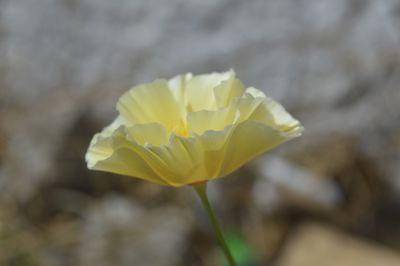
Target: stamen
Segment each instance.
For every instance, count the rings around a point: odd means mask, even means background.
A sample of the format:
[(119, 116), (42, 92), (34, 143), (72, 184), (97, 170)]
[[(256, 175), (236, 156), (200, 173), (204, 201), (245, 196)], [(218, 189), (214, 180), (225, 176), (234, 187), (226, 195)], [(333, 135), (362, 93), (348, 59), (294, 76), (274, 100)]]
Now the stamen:
[(188, 129), (186, 121), (181, 120), (179, 124), (174, 129), (174, 133), (178, 136), (185, 137), (183, 138), (188, 138), (190, 134), (189, 129)]

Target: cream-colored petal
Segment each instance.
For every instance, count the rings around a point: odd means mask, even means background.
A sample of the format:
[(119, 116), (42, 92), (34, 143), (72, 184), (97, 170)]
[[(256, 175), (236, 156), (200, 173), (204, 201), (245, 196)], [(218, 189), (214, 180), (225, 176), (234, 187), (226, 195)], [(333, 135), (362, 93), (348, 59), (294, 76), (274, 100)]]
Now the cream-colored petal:
[[(293, 118), (291, 114), (287, 112), (281, 104), (268, 97), (267, 96), (263, 104), (265, 107), (265, 109), (269, 110), (273, 118), (273, 120), (280, 130), (287, 132), (291, 132), (298, 129), (301, 126), (299, 121)], [(255, 112), (253, 119), (257, 117), (258, 113), (259, 112)]]
[[(250, 88), (246, 90), (246, 94), (251, 92), (251, 95), (255, 97), (253, 104), (247, 105), (255, 107), (254, 103), (262, 99), (262, 102), (256, 106), (256, 108), (249, 108), (254, 110), (250, 111), (248, 107), (242, 108), (247, 110), (248, 115), (247, 119), (256, 121), (261, 122), (274, 128), (281, 131), (287, 132), (296, 131), (301, 126), (298, 120), (294, 119), (284, 108), (283, 106), (269, 97), (260, 91), (254, 88)], [(246, 105), (247, 104), (243, 104), (242, 107)]]
[(148, 164), (139, 154), (132, 150), (128, 148), (119, 148), (114, 151), (111, 156), (103, 160), (99, 161), (94, 165), (92, 169), (109, 172), (134, 177), (148, 181), (158, 184), (165, 185), (170, 185), (170, 184), (161, 179)]
[[(104, 139), (104, 143), (96, 142), (95, 146), (91, 145), (87, 154), (89, 159), (97, 156), (89, 168), (132, 176), (156, 183), (172, 186), (182, 186), (195, 181), (206, 176), (201, 163), (203, 154), (197, 140), (192, 138), (188, 139), (177, 137), (175, 136), (171, 138), (171, 143), (167, 145), (156, 146), (148, 145), (140, 145), (133, 140), (127, 128), (121, 127), (116, 130), (112, 136)], [(94, 147), (99, 151), (102, 147), (108, 152), (101, 156), (93, 153)], [(154, 174), (149, 176), (150, 169)]]
[(179, 75), (172, 78), (168, 81), (168, 85), (173, 95), (177, 102), (185, 102), (187, 101), (185, 93), (187, 84), (187, 82), (193, 78), (193, 77), (192, 73), (186, 73), (188, 74)]
[(153, 158), (149, 151), (135, 142), (128, 141), (127, 130), (124, 126), (120, 126), (110, 137), (104, 137), (99, 134), (98, 133), (92, 141), (86, 154), (86, 160), (88, 164), (88, 168), (98, 170), (120, 174), (135, 177), (159, 184), (167, 185), (171, 185), (168, 180), (169, 176), (165, 176), (164, 170), (165, 166), (161, 161), (156, 158)]
[(118, 116), (111, 124), (106, 127), (99, 133), (95, 134), (91, 141), (87, 152), (85, 155), (85, 159), (88, 164), (88, 167), (91, 168), (97, 161), (102, 160), (110, 156), (112, 152), (112, 143), (109, 137), (113, 134), (116, 129), (125, 123), (125, 119), (121, 116)]
[(225, 144), (226, 148), (223, 161), (221, 168), (220, 176), (224, 176), (232, 172), (240, 167), (247, 162), (270, 149), (275, 147), (289, 140), (295, 136), (280, 132), (260, 122), (250, 120), (241, 123), (236, 126)]
[(242, 96), (245, 90), (243, 85), (241, 81), (235, 78), (234, 74), (227, 80), (222, 82), (221, 84), (214, 88), (214, 90), (215, 100), (218, 108), (220, 108), (227, 107), (234, 98)]
[(117, 104), (117, 108), (120, 113), (126, 120), (130, 124), (160, 123), (170, 132), (174, 126), (178, 124), (182, 117), (180, 109), (171, 91), (168, 86), (167, 81), (163, 80), (157, 80), (148, 84), (144, 84), (133, 88), (121, 96)]
[(85, 159), (88, 164), (88, 168), (92, 168), (94, 164), (98, 161), (111, 156), (112, 152), (113, 152), (111, 139), (109, 138), (115, 131), (118, 128), (125, 123), (125, 119), (121, 116), (118, 116), (111, 124), (106, 127), (99, 133), (95, 134), (91, 141), (87, 152), (85, 155)]
[(93, 138), (85, 155), (85, 159), (87, 163), (89, 169), (92, 169), (97, 162), (103, 160), (111, 155), (113, 151), (111, 141), (109, 137), (105, 137), (100, 134), (102, 133), (97, 133)]
[(264, 98), (267, 96), (262, 91), (257, 89), (253, 87), (250, 87), (246, 89), (245, 92), (251, 95), (255, 98)]
[(123, 116), (119, 115), (118, 115), (116, 119), (114, 119), (114, 121), (104, 128), (103, 129), (100, 133), (102, 137), (104, 137), (111, 136), (115, 130), (119, 128), (121, 125), (125, 125), (127, 123)]
[(214, 96), (214, 88), (219, 85), (224, 81), (228, 80), (234, 75), (233, 71), (229, 71), (224, 73), (214, 73), (203, 75), (195, 76), (189, 80), (186, 85), (187, 103), (187, 108), (189, 112), (197, 111), (202, 110), (216, 110), (217, 108), (216, 100)]
[(226, 127), (234, 123), (239, 115), (238, 108), (237, 109), (238, 103), (238, 99), (233, 100), (228, 107), (219, 109), (215, 111), (204, 110), (196, 112), (188, 113), (187, 118), (188, 130), (197, 134), (201, 134), (206, 131), (210, 130), (219, 131), (223, 130)]
[(264, 100), (264, 98), (256, 97), (252, 96), (254, 95), (247, 92), (239, 99), (238, 107), (239, 113), (240, 115), (237, 121), (237, 123), (239, 123), (249, 119), (249, 118)]
[(186, 117), (187, 110), (186, 106), (188, 105), (188, 102), (186, 90), (187, 82), (194, 76), (190, 73), (188, 73), (183, 75), (179, 75), (173, 78), (168, 81), (168, 85), (176, 101), (179, 106), (182, 116), (182, 118)]
[(157, 147), (147, 147), (153, 154), (154, 157), (158, 158), (164, 162), (166, 167), (165, 171), (170, 172), (168, 180), (173, 186), (181, 186), (196, 182), (200, 180), (204, 180), (207, 176), (203, 163), (203, 150), (197, 138), (184, 138), (177, 136), (172, 136), (170, 145), (166, 145)]
[(209, 180), (213, 179), (219, 176), (221, 168), (226, 147), (226, 143), (234, 127), (233, 125), (227, 127), (221, 131), (205, 131), (202, 135), (198, 136), (199, 141), (202, 146), (204, 156), (203, 163), (207, 173), (206, 175), (206, 179)]
[(127, 128), (127, 131), (129, 139), (130, 140), (134, 141), (140, 145), (146, 145), (148, 144), (156, 146), (165, 145), (169, 143), (169, 138), (165, 128), (158, 123), (152, 123), (148, 124), (137, 124)]

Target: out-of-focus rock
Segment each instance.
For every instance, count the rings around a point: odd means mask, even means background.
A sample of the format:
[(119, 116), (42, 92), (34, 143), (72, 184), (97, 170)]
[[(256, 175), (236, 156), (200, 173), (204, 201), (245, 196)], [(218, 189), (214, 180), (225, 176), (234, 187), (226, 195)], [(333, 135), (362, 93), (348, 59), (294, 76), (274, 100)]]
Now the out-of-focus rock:
[(277, 264), (279, 266), (308, 266), (312, 265), (325, 266), (395, 266), (400, 265), (400, 255), (396, 252), (382, 246), (359, 239), (353, 237), (337, 230), (315, 224), (305, 224), (297, 228), (297, 232), (289, 239), (287, 245), (284, 249), (281, 258)]

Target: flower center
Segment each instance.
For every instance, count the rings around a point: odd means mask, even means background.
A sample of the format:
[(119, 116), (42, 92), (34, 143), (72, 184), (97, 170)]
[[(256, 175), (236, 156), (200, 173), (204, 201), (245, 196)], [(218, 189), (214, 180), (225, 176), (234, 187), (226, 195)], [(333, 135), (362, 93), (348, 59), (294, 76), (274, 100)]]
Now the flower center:
[(174, 131), (175, 135), (180, 136), (186, 138), (188, 138), (190, 134), (189, 129), (188, 129), (186, 121), (181, 120), (179, 124), (174, 128)]

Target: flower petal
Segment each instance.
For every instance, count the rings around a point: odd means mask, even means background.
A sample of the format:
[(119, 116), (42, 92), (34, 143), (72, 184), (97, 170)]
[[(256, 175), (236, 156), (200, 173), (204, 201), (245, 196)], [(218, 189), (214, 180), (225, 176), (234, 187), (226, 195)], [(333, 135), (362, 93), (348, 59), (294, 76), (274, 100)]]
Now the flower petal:
[(119, 115), (114, 121), (103, 129), (100, 134), (104, 137), (109, 136), (111, 136), (115, 130), (119, 128), (121, 125), (125, 125), (126, 123), (126, 121), (123, 116)]
[(218, 131), (222, 130), (227, 126), (234, 123), (238, 115), (238, 111), (237, 107), (238, 101), (234, 101), (226, 108), (222, 108), (218, 110), (214, 111), (205, 110), (189, 113), (187, 116), (187, 121), (189, 130), (198, 134), (201, 134), (206, 131), (211, 130)]
[(166, 185), (170, 185), (160, 178), (142, 157), (136, 152), (129, 148), (120, 148), (115, 150), (111, 156), (106, 159), (97, 162), (92, 168), (93, 169), (134, 177), (149, 181), (157, 184)]
[(207, 173), (206, 178), (207, 180), (211, 180), (218, 177), (220, 172), (226, 147), (226, 143), (231, 133), (234, 126), (232, 125), (227, 127), (221, 131), (205, 131), (202, 135), (198, 136), (199, 141), (202, 145), (203, 157), (203, 163)]
[(85, 155), (85, 159), (88, 164), (88, 168), (90, 168), (99, 160), (109, 157), (112, 153), (112, 144), (109, 138), (114, 132), (118, 128), (126, 122), (122, 116), (118, 116), (111, 124), (106, 127), (99, 133), (95, 134), (93, 138), (90, 143), (87, 153)]
[(214, 88), (219, 85), (224, 81), (228, 80), (234, 75), (233, 71), (222, 73), (214, 73), (203, 75), (194, 76), (194, 77), (187, 81), (186, 87), (187, 101), (187, 111), (192, 112), (202, 110), (216, 110), (217, 108), (216, 100), (214, 96)]
[(152, 155), (163, 161), (166, 167), (165, 171), (171, 172), (168, 179), (173, 186), (181, 186), (196, 182), (200, 180), (204, 180), (207, 176), (207, 174), (203, 164), (203, 150), (197, 138), (185, 138), (177, 136), (173, 136), (169, 145), (164, 145), (157, 147), (146, 147), (154, 154)]
[(165, 166), (163, 162), (153, 156), (149, 150), (133, 141), (127, 141), (130, 137), (127, 132), (128, 131), (124, 126), (120, 126), (111, 136), (105, 137), (98, 134), (92, 141), (86, 154), (86, 160), (88, 164), (88, 168), (103, 171), (135, 177), (159, 184), (168, 185), (172, 185), (168, 180), (170, 177), (165, 170), (167, 166)]
[(176, 76), (172, 78), (168, 81), (168, 85), (174, 97), (177, 102), (184, 101), (185, 101), (186, 88), (187, 82), (193, 78), (193, 77), (192, 73), (187, 73), (185, 74)]
[(264, 100), (264, 98), (256, 97), (252, 96), (254, 95), (247, 92), (239, 99), (238, 108), (240, 115), (237, 121), (237, 123), (239, 123), (248, 119)]
[[(245, 92), (251, 94), (254, 98), (254, 102), (262, 100), (261, 104), (258, 104), (250, 113), (247, 109), (248, 115), (247, 119), (261, 122), (283, 132), (290, 132), (298, 130), (301, 128), (300, 122), (292, 117), (284, 108), (283, 106), (269, 97), (260, 91), (254, 88), (248, 88)], [(249, 108), (248, 103), (243, 103), (242, 110)], [(243, 107), (247, 105), (247, 107)]]
[(180, 109), (171, 91), (168, 86), (167, 81), (163, 80), (156, 80), (156, 81), (133, 88), (121, 96), (117, 104), (117, 108), (120, 113), (126, 120), (130, 124), (160, 123), (170, 132), (174, 126), (178, 124), (182, 117)]
[(103, 160), (106, 158), (110, 157), (113, 152), (112, 146), (109, 138), (107, 137), (102, 136), (101, 133), (97, 133), (93, 138), (85, 155), (85, 159), (87, 163), (89, 169), (93, 169), (94, 165), (99, 161)]
[(188, 74), (179, 75), (173, 78), (168, 81), (168, 85), (177, 103), (178, 104), (182, 114), (182, 117), (186, 117), (187, 109), (186, 107), (188, 102), (187, 97), (186, 90), (187, 82), (194, 76), (190, 73), (186, 73)]
[(263, 91), (257, 89), (253, 87), (248, 87), (250, 88), (247, 88), (245, 92), (251, 95), (255, 98), (265, 98), (266, 96)]
[(245, 90), (243, 85), (241, 81), (235, 78), (234, 72), (232, 70), (232, 75), (230, 76), (228, 80), (221, 82), (221, 84), (215, 87), (214, 90), (215, 100), (218, 108), (220, 108), (228, 106), (231, 101), (236, 97), (238, 97), (242, 96)]
[(165, 145), (169, 143), (169, 139), (166, 130), (163, 126), (158, 123), (151, 123), (147, 124), (137, 124), (127, 128), (127, 132), (130, 140), (134, 141), (140, 145), (146, 145), (148, 144), (156, 146)]
[(224, 176), (232, 172), (240, 167), (247, 162), (270, 149), (280, 144), (289, 140), (296, 136), (280, 132), (265, 124), (255, 121), (248, 120), (236, 125), (225, 145), (226, 145), (220, 176)]

